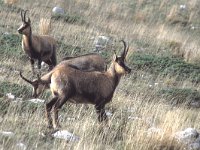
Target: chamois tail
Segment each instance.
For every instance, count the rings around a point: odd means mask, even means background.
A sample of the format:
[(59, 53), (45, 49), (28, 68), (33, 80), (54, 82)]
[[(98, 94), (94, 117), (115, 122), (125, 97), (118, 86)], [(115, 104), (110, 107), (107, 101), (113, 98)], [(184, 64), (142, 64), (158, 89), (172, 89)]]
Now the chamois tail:
[(55, 71), (51, 70), (50, 72), (42, 76), (40, 80), (42, 82), (40, 83), (46, 84), (50, 84), (51, 83), (51, 79), (52, 73)]

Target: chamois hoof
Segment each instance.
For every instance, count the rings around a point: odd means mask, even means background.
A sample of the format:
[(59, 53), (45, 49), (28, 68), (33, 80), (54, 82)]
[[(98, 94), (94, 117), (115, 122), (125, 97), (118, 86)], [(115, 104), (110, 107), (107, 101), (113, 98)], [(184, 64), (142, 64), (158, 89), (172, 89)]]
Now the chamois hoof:
[(54, 128), (47, 130), (44, 132), (43, 131), (41, 135), (44, 137), (52, 137), (52, 134), (56, 133), (56, 132), (60, 130), (57, 129), (52, 129)]

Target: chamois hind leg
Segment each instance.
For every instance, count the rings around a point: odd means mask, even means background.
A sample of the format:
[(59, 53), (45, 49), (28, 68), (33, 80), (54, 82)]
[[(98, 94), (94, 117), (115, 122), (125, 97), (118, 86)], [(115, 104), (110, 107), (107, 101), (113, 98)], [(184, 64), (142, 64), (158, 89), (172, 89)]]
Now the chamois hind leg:
[(51, 101), (46, 104), (46, 110), (45, 108), (47, 121), (48, 125), (48, 128), (53, 128), (52, 120), (50, 112), (51, 112), (53, 105), (57, 102), (58, 98), (59, 97), (54, 97)]
[(95, 106), (96, 112), (98, 116), (98, 120), (99, 122), (106, 121), (107, 123), (108, 119), (107, 116), (105, 112), (105, 104), (96, 104)]
[(58, 116), (58, 112), (60, 108), (61, 110), (61, 108), (66, 102), (68, 98), (66, 97), (65, 97), (58, 99), (58, 100), (55, 104), (53, 108), (53, 125), (54, 129), (59, 128), (61, 127), (59, 123)]

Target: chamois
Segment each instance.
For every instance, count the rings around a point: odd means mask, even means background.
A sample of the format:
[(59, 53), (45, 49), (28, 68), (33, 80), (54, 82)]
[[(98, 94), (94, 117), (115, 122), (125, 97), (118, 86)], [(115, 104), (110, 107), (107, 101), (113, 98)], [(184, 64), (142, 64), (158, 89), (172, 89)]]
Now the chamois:
[[(33, 73), (34, 73), (34, 64), (35, 60), (38, 60), (38, 69), (41, 69), (41, 62), (43, 61), (47, 64), (49, 65), (49, 70), (50, 70), (55, 66), (57, 62), (56, 57), (56, 43), (55, 39), (49, 36), (45, 35), (34, 35), (32, 34), (31, 21), (29, 17), (28, 16), (28, 21), (26, 21), (26, 14), (28, 10), (24, 11), (24, 10), (21, 10), (21, 14), (22, 24), (18, 29), (18, 32), (23, 35), (22, 38), (22, 48), (27, 55), (29, 56)], [(24, 12), (24, 15), (23, 13)]]
[[(101, 55), (94, 53), (90, 53), (92, 54), (79, 55), (81, 56), (73, 57), (67, 57), (63, 58), (63, 62), (62, 60), (58, 65), (63, 65), (67, 66), (70, 65), (70, 66), (83, 71), (105, 71), (106, 67), (106, 63), (104, 59)], [(45, 85), (38, 83), (37, 80), (31, 81), (24, 79), (23, 76), (22, 77), (20, 73), (21, 78), (25, 80), (29, 83), (32, 83), (34, 85), (33, 88), (32, 96), (35, 98), (39, 97), (44, 91), (44, 90), (49, 88), (49, 84), (45, 84)], [(46, 80), (49, 76), (47, 73), (46, 75), (42, 76), (42, 80)]]
[[(58, 110), (68, 101), (74, 103), (88, 103), (94, 105), (97, 113), (99, 122), (106, 121), (107, 117), (105, 111), (105, 104), (111, 101), (115, 90), (120, 80), (121, 76), (127, 73), (131, 73), (131, 69), (125, 65), (124, 61), (128, 51), (125, 41), (122, 41), (124, 45), (124, 49), (120, 57), (114, 54), (112, 62), (109, 68), (104, 72), (93, 71), (89, 72), (82, 71), (70, 66), (70, 65), (67, 66), (63, 64), (58, 65), (51, 71), (44, 76), (38, 79), (33, 82), (27, 79), (20, 74), (21, 77), (26, 81), (30, 83), (34, 86), (34, 85), (39, 83), (44, 85), (50, 83), (50, 87), (53, 97), (50, 102), (46, 103), (46, 115), (48, 123), (49, 128), (59, 128), (58, 117)], [(50, 113), (53, 109), (53, 119)]]
[(60, 63), (64, 63), (72, 65), (76, 67), (77, 67), (77, 69), (85, 71), (105, 71), (106, 69), (106, 62), (104, 58), (100, 55), (96, 53), (91, 53), (87, 54), (73, 57), (66, 57), (61, 60), (64, 60)]

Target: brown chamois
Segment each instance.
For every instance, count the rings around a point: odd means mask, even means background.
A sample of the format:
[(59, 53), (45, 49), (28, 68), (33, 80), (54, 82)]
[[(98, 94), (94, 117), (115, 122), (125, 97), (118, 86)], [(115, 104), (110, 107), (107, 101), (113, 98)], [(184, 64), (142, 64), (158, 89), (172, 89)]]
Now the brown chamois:
[[(95, 108), (98, 115), (98, 120), (101, 122), (105, 120), (106, 122), (107, 118), (105, 111), (105, 104), (111, 101), (115, 90), (120, 80), (121, 76), (127, 73), (131, 73), (131, 69), (125, 65), (124, 61), (128, 51), (125, 41), (122, 41), (124, 45), (124, 50), (120, 57), (114, 55), (112, 62), (109, 68), (104, 72), (100, 72), (96, 71), (88, 72), (82, 71), (72, 67), (61, 64), (56, 66), (53, 70), (46, 74), (45, 79), (44, 76), (33, 82), (27, 79), (20, 74), (22, 78), (26, 81), (30, 83), (34, 86), (35, 83), (46, 84), (50, 83), (50, 87), (53, 97), (50, 102), (46, 103), (46, 115), (48, 123), (48, 127), (50, 128), (54, 127), (55, 128), (59, 127), (58, 118), (58, 112), (64, 104), (68, 101), (74, 103), (83, 103), (94, 104)], [(53, 119), (50, 113), (53, 109)]]
[(106, 62), (104, 58), (100, 55), (96, 53), (91, 53), (87, 54), (73, 57), (66, 57), (62, 59), (63, 61), (59, 64), (64, 63), (69, 64), (75, 66), (73, 67), (77, 67), (77, 69), (84, 71), (105, 71), (106, 69)]
[[(18, 28), (18, 32), (23, 35), (22, 38), (22, 48), (28, 56), (29, 56), (33, 73), (34, 73), (34, 64), (35, 60), (38, 60), (38, 69), (41, 69), (41, 62), (43, 61), (47, 64), (49, 65), (49, 70), (50, 70), (55, 66), (57, 62), (56, 57), (56, 43), (55, 39), (49, 36), (45, 35), (34, 35), (32, 34), (31, 23), (30, 19), (28, 16), (28, 21), (26, 21), (26, 14), (28, 10), (25, 11), (23, 9), (21, 12), (22, 25)], [(24, 12), (24, 15), (23, 13)]]
[[(83, 71), (101, 71), (101, 72), (106, 70), (106, 63), (104, 59), (101, 55), (93, 53), (91, 54), (87, 54), (75, 57), (66, 57), (57, 65), (63, 65), (67, 66), (70, 65), (70, 66)], [(20, 72), (20, 74), (21, 78), (25, 80), (33, 85), (33, 91), (32, 96), (35, 98), (39, 97), (45, 90), (49, 88), (50, 82), (49, 83), (44, 85), (36, 81), (38, 80), (30, 81), (24, 78), (23, 77)], [(49, 80), (49, 73), (48, 73), (41, 77), (42, 80)]]

